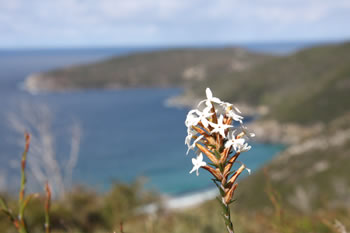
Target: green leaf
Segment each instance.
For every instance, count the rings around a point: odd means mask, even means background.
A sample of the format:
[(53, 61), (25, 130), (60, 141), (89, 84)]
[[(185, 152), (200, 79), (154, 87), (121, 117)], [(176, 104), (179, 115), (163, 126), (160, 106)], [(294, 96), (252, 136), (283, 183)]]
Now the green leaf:
[(229, 201), (228, 205), (229, 205), (237, 200), (235, 199), (233, 199)]
[(222, 153), (224, 149), (224, 142), (223, 145), (219, 148), (219, 152)]
[(231, 183), (227, 182), (229, 183), (224, 184), (224, 188), (230, 188)]
[(208, 164), (214, 167), (218, 168), (218, 165), (217, 165), (213, 163), (208, 162)]
[(221, 158), (221, 154), (216, 150), (214, 150), (214, 154), (218, 160)]
[(0, 205), (1, 209), (6, 210), (8, 210), (8, 208), (6, 204), (2, 198), (0, 196)]
[(222, 174), (224, 172), (224, 168), (223, 164), (219, 163), (219, 169)]

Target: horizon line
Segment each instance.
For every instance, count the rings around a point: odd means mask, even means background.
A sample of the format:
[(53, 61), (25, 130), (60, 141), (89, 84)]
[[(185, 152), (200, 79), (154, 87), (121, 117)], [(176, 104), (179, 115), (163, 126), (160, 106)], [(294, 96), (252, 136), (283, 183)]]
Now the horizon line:
[(275, 45), (282, 44), (280, 45), (291, 44), (325, 44), (342, 43), (350, 41), (350, 38), (344, 38), (342, 39), (311, 39), (285, 40), (260, 40), (253, 41), (219, 42), (197, 43), (199, 44), (189, 43), (172, 43), (166, 44), (162, 43), (156, 44), (126, 44), (104, 45), (85, 45), (81, 46), (77, 45), (57, 46), (44, 46), (42, 47), (34, 46), (4, 47), (0, 47), (0, 51), (13, 50), (55, 50), (59, 49), (60, 50), (99, 49), (136, 48), (178, 48), (215, 47), (236, 47), (248, 45)]

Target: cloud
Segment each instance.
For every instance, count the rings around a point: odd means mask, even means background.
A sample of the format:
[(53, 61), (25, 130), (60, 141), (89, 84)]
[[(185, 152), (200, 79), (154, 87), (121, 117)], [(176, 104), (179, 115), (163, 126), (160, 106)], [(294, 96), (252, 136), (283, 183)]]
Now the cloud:
[(0, 0), (0, 47), (13, 46), (87, 45), (154, 44), (160, 43), (165, 44), (187, 43), (226, 42), (264, 40), (286, 40), (311, 38), (315, 39), (342, 38), (350, 36), (350, 30), (347, 23), (350, 19), (350, 0), (311, 0), (307, 1), (303, 0), (215, 0), (130, 0), (126, 1), (118, 0), (59, 0), (55, 1), (35, 0), (14, 0), (8, 1)]

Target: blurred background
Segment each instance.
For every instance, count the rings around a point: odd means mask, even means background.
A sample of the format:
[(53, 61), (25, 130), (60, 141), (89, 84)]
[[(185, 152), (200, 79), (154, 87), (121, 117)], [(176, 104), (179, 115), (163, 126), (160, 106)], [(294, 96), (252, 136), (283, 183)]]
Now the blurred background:
[[(235, 104), (242, 111), (247, 125), (257, 136), (249, 143), (254, 147), (240, 158), (254, 173), (242, 179), (236, 193), (234, 222), (240, 232), (340, 232), (341, 226), (349, 228), (350, 198), (350, 2), (346, 0), (275, 1), (271, 0), (253, 1), (155, 0), (102, 0), (98, 1), (62, 0), (55, 1), (33, 0), (0, 1), (0, 192), (10, 203), (20, 184), (20, 157), (24, 145), (23, 134), (26, 130), (33, 135), (28, 161), (28, 192), (42, 192), (46, 180), (50, 183), (54, 196), (53, 229), (62, 232), (110, 232), (124, 226), (125, 232), (221, 232), (225, 230), (220, 218), (220, 210), (213, 200), (216, 194), (214, 185), (204, 170), (198, 177), (189, 173), (192, 167), (191, 159), (195, 154), (186, 155), (184, 120), (188, 111), (205, 97), (205, 88), (210, 86), (215, 96)], [(40, 197), (27, 212), (29, 224), (38, 232), (42, 231)], [(7, 232), (13, 232), (5, 216), (0, 214), (0, 228)]]

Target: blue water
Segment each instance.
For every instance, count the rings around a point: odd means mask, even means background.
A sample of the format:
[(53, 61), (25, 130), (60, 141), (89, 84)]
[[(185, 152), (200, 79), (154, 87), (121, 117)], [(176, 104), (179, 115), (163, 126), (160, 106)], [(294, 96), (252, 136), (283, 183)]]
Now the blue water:
[[(181, 93), (181, 89), (139, 89), (113, 90), (92, 90), (62, 93), (47, 93), (32, 95), (18, 88), (19, 84), (31, 73), (69, 65), (90, 62), (106, 58), (113, 55), (119, 55), (136, 51), (127, 49), (101, 50), (67, 50), (63, 52), (54, 50), (36, 51), (12, 51), (0, 52), (0, 175), (7, 174), (6, 179), (11, 180), (18, 170), (11, 165), (13, 160), (18, 160), (22, 149), (17, 142), (19, 135), (10, 126), (8, 122), (8, 112), (20, 114), (19, 106), (24, 103), (29, 106), (34, 106), (38, 104), (46, 104), (50, 109), (54, 117), (52, 129), (57, 136), (56, 150), (60, 156), (69, 153), (69, 140), (65, 133), (70, 123), (75, 120), (79, 121), (83, 129), (83, 135), (80, 150), (78, 163), (73, 175), (74, 183), (85, 184), (100, 190), (106, 190), (112, 182), (117, 180), (129, 182), (141, 176), (147, 177), (148, 181), (146, 186), (165, 193), (174, 194), (180, 194), (208, 188), (213, 186), (204, 169), (199, 177), (188, 173), (192, 167), (191, 158), (194, 154), (185, 156), (186, 148), (183, 142), (187, 132), (184, 123), (188, 109), (169, 108), (164, 105), (164, 101), (168, 98)], [(254, 149), (242, 155), (241, 160), (254, 171), (275, 156), (284, 147), (280, 145), (273, 145), (252, 143)]]

